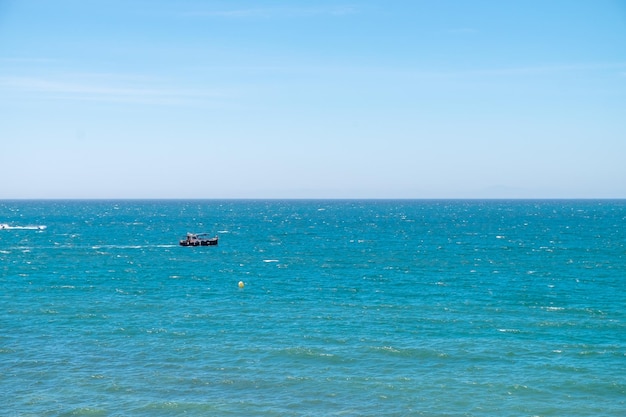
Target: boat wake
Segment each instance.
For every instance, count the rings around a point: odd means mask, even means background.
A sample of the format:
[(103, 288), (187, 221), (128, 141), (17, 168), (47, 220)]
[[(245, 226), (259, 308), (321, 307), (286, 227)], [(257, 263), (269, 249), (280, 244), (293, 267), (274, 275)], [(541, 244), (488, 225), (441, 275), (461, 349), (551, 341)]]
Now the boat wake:
[(38, 225), (18, 226), (11, 226), (7, 224), (0, 224), (0, 230), (44, 230), (48, 227), (44, 225)]

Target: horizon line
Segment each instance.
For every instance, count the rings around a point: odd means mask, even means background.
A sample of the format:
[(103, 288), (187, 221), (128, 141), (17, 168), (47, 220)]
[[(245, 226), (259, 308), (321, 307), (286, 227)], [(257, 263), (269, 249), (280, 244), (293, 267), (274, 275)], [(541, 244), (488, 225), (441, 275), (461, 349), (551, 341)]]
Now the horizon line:
[(239, 197), (125, 197), (47, 197), (43, 198), (21, 197), (15, 198), (0, 198), (0, 202), (11, 201), (509, 201), (513, 200), (520, 201), (607, 201), (626, 200), (626, 197), (340, 197)]

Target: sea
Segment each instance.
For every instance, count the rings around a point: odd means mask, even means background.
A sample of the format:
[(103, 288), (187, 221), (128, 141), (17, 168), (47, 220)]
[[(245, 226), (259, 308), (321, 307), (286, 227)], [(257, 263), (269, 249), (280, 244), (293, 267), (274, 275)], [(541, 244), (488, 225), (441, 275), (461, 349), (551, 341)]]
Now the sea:
[[(0, 351), (0, 413), (4, 416), (573, 416), (626, 416), (626, 200), (1, 200), (0, 205)], [(219, 246), (182, 247), (177, 243), (189, 232), (219, 236)]]

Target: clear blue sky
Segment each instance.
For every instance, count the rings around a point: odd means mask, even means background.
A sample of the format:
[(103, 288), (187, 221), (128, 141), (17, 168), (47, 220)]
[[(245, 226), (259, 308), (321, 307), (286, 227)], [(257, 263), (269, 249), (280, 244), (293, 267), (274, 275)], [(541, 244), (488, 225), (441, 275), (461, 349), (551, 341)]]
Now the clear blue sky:
[(617, 0), (465, 1), (374, 0), (354, 1), (234, 1), (0, 0), (0, 198), (591, 198), (626, 198), (626, 2)]

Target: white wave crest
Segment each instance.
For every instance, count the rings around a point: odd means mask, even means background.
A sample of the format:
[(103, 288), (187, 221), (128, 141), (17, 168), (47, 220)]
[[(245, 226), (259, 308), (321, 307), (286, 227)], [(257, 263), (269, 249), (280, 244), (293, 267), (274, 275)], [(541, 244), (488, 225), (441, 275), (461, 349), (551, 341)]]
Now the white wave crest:
[(0, 224), (0, 230), (44, 230), (48, 227), (44, 225), (37, 225), (17, 226), (11, 226), (8, 224), (2, 223), (4, 224)]

